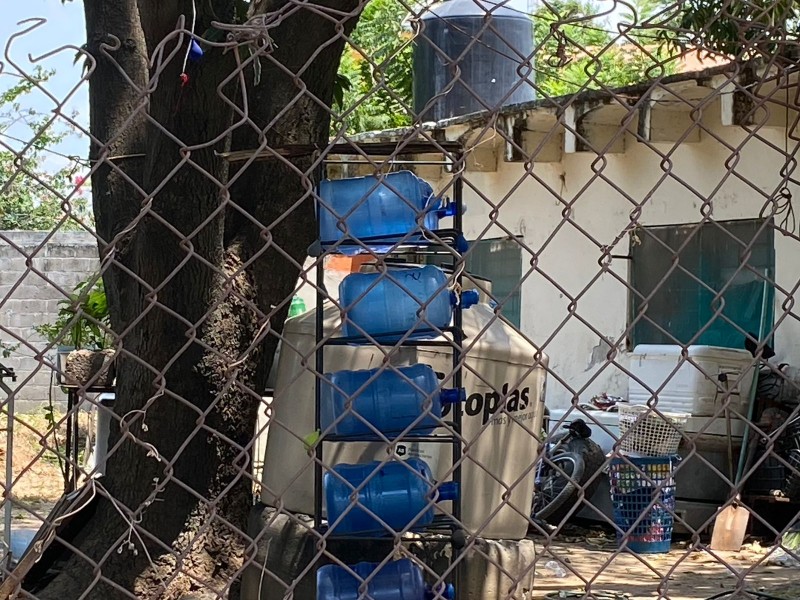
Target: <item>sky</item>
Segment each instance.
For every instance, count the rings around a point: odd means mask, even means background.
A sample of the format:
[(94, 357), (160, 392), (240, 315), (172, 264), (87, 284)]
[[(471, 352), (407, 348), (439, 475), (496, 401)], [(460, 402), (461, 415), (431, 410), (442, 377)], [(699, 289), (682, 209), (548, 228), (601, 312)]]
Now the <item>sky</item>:
[[(20, 70), (30, 74), (38, 63), (46, 70), (56, 70), (55, 75), (45, 84), (48, 91), (59, 101), (63, 101), (79, 84), (81, 77), (81, 64), (73, 65), (76, 50), (68, 48), (38, 62), (32, 62), (30, 55), (35, 58), (68, 45), (81, 46), (85, 41), (82, 0), (73, 0), (62, 4), (61, 0), (0, 0), (0, 56), (0, 90), (5, 90), (19, 82)], [(84, 125), (88, 124), (88, 85), (84, 82), (69, 100), (63, 111), (68, 114), (77, 113), (77, 120)], [(88, 153), (88, 141), (84, 136), (72, 135), (54, 149), (65, 154), (85, 157)], [(51, 114), (56, 107), (55, 102), (44, 93), (37, 91), (26, 98), (25, 103), (42, 112)], [(43, 18), (47, 21), (37, 29), (9, 42), (12, 36), (31, 26), (18, 22), (32, 18)], [(18, 125), (6, 130), (4, 134), (27, 139), (31, 135), (28, 129)], [(53, 166), (63, 165), (66, 160), (51, 154), (47, 162)], [(17, 148), (19, 143), (6, 137), (0, 140)]]

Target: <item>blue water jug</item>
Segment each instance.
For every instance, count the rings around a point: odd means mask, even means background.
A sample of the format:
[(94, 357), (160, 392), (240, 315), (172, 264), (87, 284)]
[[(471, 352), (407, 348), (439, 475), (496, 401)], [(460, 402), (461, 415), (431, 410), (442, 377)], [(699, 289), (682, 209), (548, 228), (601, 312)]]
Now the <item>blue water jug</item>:
[[(422, 569), (411, 560), (406, 558), (390, 562), (381, 567), (379, 563), (358, 563), (347, 568), (337, 565), (325, 565), (317, 570), (317, 600), (357, 600), (362, 597), (372, 600), (429, 600), (435, 597), (435, 592), (424, 583)], [(450, 600), (455, 597), (452, 584), (439, 592), (439, 598)], [(366, 595), (360, 590), (369, 576), (369, 581), (366, 585)]]
[[(363, 464), (339, 464), (324, 475), (323, 484), (327, 505), (328, 521), (331, 525), (331, 531), (337, 535), (369, 534), (374, 535), (393, 534), (407, 528), (420, 529), (430, 524), (434, 517), (433, 503), (454, 500), (458, 494), (458, 484), (454, 482), (441, 483), (436, 489), (429, 466), (420, 459), (412, 458), (405, 461), (391, 461), (381, 466), (379, 461)], [(358, 499), (355, 503), (351, 498), (359, 485)]]
[[(458, 295), (448, 290), (448, 276), (436, 266), (428, 265), (423, 267), (405, 268), (390, 268), (382, 272), (349, 274), (340, 285), (340, 301), (343, 306), (343, 336), (348, 337), (368, 335), (379, 336), (383, 342), (395, 341), (411, 330), (411, 338), (421, 338), (439, 335), (434, 328), (442, 329), (450, 324), (454, 307), (458, 302)], [(461, 304), (464, 309), (478, 303), (478, 292), (472, 290), (461, 293)]]
[[(358, 239), (375, 252), (386, 252), (392, 247), (391, 241), (396, 241), (407, 234), (420, 231), (420, 221), (426, 230), (438, 230), (440, 218), (454, 215), (454, 204), (441, 208), (441, 199), (436, 197), (430, 185), (409, 171), (402, 171), (382, 175), (322, 181), (319, 187), (320, 202), (318, 208), (321, 241), (323, 248), (328, 248), (341, 239), (344, 243), (336, 247), (336, 253), (353, 254), (366, 251), (365, 247), (352, 243)], [(420, 241), (421, 235), (410, 236), (408, 242)]]
[[(414, 427), (408, 435), (427, 435), (440, 425), (442, 405), (464, 401), (464, 389), (438, 389), (439, 381), (433, 369), (429, 365), (417, 364), (394, 370), (390, 368), (352, 371), (343, 371), (327, 374), (321, 385), (321, 426), (329, 435), (380, 438), (367, 422), (380, 432), (387, 434), (401, 432), (414, 423)], [(430, 397), (430, 406), (425, 408)]]

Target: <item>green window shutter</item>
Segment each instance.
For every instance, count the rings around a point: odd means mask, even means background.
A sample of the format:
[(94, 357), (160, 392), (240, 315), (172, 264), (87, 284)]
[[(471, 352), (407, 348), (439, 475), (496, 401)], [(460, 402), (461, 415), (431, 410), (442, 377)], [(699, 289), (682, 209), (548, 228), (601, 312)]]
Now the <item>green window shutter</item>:
[[(521, 317), (521, 301), (520, 282), (522, 275), (522, 248), (516, 239), (490, 239), (470, 242), (470, 251), (466, 261), (466, 270), (476, 276), (490, 281), (492, 285), (492, 297), (502, 306), (500, 312), (515, 326), (520, 327)], [(434, 255), (420, 255), (418, 260), (429, 264), (448, 265), (452, 258)]]
[[(632, 344), (698, 344), (738, 348), (743, 348), (744, 332), (758, 333), (760, 325), (765, 272), (772, 279), (775, 265), (773, 228), (763, 220), (743, 220), (685, 225), (650, 227), (640, 230), (637, 236), (639, 243), (632, 242), (630, 318), (635, 322), (631, 337)], [(773, 323), (774, 289), (770, 284), (767, 288), (767, 327)]]

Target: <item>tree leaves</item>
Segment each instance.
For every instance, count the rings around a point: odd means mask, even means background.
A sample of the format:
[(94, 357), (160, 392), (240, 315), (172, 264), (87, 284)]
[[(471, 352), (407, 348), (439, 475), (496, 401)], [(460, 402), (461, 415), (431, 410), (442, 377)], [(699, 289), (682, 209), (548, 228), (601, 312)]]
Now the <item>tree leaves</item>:
[(785, 49), (786, 42), (790, 40), (796, 45), (799, 12), (794, 0), (763, 1), (721, 0), (687, 0), (682, 5), (678, 26), (674, 31), (665, 36), (666, 41), (681, 48), (693, 47), (708, 51), (712, 51), (745, 60), (760, 54), (768, 56)]
[[(334, 90), (334, 103), (342, 112), (342, 119), (346, 124), (349, 132), (357, 132), (393, 128), (408, 125), (412, 119), (410, 114), (412, 81), (412, 49), (410, 33), (403, 30), (403, 21), (408, 15), (406, 8), (395, 0), (372, 0), (366, 7), (352, 36), (355, 46), (345, 49)], [(331, 127), (337, 129), (335, 121)]]
[[(79, 166), (76, 162), (57, 168), (50, 166), (46, 160), (51, 148), (66, 137), (67, 131), (50, 122), (50, 116), (42, 114), (31, 108), (23, 109), (25, 97), (35, 91), (37, 83), (45, 82), (53, 73), (38, 68), (31, 80), (23, 80), (0, 94), (0, 179), (3, 183), (3, 193), (0, 197), (0, 230), (15, 230), (49, 231), (60, 227), (64, 230), (79, 229), (81, 224), (74, 218), (67, 217), (67, 211), (85, 221), (90, 221), (87, 200), (75, 192), (76, 186), (73, 179)], [(17, 142), (14, 138), (32, 140), (32, 144), (25, 150), (23, 142)], [(14, 128), (21, 129), (22, 133), (13, 136), (8, 132)], [(67, 205), (64, 198), (70, 198)]]
[(657, 37), (657, 28), (643, 22), (662, 8), (661, 0), (640, 0), (632, 3), (634, 11), (621, 17), (629, 23), (619, 25), (624, 34), (613, 34), (609, 25), (602, 17), (595, 16), (603, 11), (591, 1), (571, 0), (555, 0), (544, 5), (534, 14), (534, 36), (538, 48), (536, 68), (538, 92), (549, 97), (555, 97), (604, 86), (612, 88), (635, 84), (659, 76), (671, 74), (677, 68), (673, 57)]
[(92, 277), (77, 284), (69, 298), (59, 302), (59, 308), (57, 319), (52, 323), (43, 324), (35, 327), (35, 331), (47, 339), (50, 343), (54, 343), (87, 349), (97, 350), (105, 348), (108, 342), (108, 337), (106, 332), (110, 326), (109, 322), (108, 305), (103, 280), (99, 279), (90, 289), (86, 290)]
[(345, 92), (351, 91), (353, 87), (352, 83), (348, 77), (348, 76), (338, 72), (334, 83), (333, 98), (334, 106), (340, 109), (344, 108), (344, 96)]

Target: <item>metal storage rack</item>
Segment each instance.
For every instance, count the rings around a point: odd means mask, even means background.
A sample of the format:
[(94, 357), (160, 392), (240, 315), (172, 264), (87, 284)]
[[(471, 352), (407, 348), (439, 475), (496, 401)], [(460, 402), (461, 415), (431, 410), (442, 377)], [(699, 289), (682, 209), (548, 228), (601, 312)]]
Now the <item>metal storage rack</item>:
[[(452, 228), (432, 231), (443, 243), (428, 240), (402, 243), (407, 252), (425, 248), (425, 252), (451, 256), (452, 282), (460, 291), (462, 279), (459, 256), (466, 244), (462, 231), (463, 199), (463, 182), (456, 172), (453, 176), (452, 201), (455, 205)], [(393, 160), (388, 163), (394, 166), (425, 165), (453, 166), (461, 163), (463, 149), (460, 144), (451, 142), (434, 143), (415, 142), (400, 145), (381, 143), (369, 143), (353, 144), (349, 151), (357, 150), (363, 157), (378, 156), (394, 156), (400, 153), (441, 155), (443, 159), (436, 161), (418, 160)], [(319, 259), (316, 269), (316, 282), (317, 288), (315, 334), (316, 343), (315, 370), (318, 375), (315, 387), (315, 430), (321, 433), (321, 392), (320, 377), (325, 373), (324, 352), (326, 347), (352, 345), (372, 345), (365, 337), (338, 337), (325, 339), (324, 324), (325, 293), (323, 260)], [(465, 541), (465, 535), (459, 524), (461, 520), (461, 492), (452, 502), (451, 517), (445, 515), (437, 516), (432, 524), (421, 530), (414, 529), (414, 534), (422, 534), (413, 541), (434, 544), (451, 544), (454, 568), (449, 577), (455, 588), (456, 597), (459, 597), (461, 563), (456, 561)], [(463, 339), (462, 305), (460, 299), (453, 312), (453, 325), (441, 331), (444, 339), (409, 339), (399, 342), (399, 346), (434, 347), (449, 347), (452, 352), (452, 388), (463, 389), (463, 377), (461, 365)], [(453, 479), (461, 489), (461, 407), (456, 404), (446, 425), (454, 431), (453, 435), (413, 435), (388, 437), (395, 442), (432, 442), (452, 445)], [(376, 441), (375, 437), (320, 435), (315, 448), (314, 501), (314, 519), (316, 531), (323, 532), (327, 529), (323, 517), (323, 498), (324, 442), (339, 442)], [(386, 536), (345, 536), (332, 534), (328, 538), (333, 540), (374, 541), (391, 539)], [(363, 160), (328, 160), (324, 164), (364, 164)], [(384, 260), (405, 253), (401, 248), (388, 254), (381, 254)], [(386, 238), (361, 238), (362, 243), (386, 241)], [(377, 343), (381, 341), (382, 336), (372, 336)], [(355, 244), (342, 241), (342, 246)], [(320, 249), (320, 258), (327, 253)], [(442, 538), (442, 534), (449, 532), (450, 536)], [(394, 333), (385, 336), (397, 337)]]

